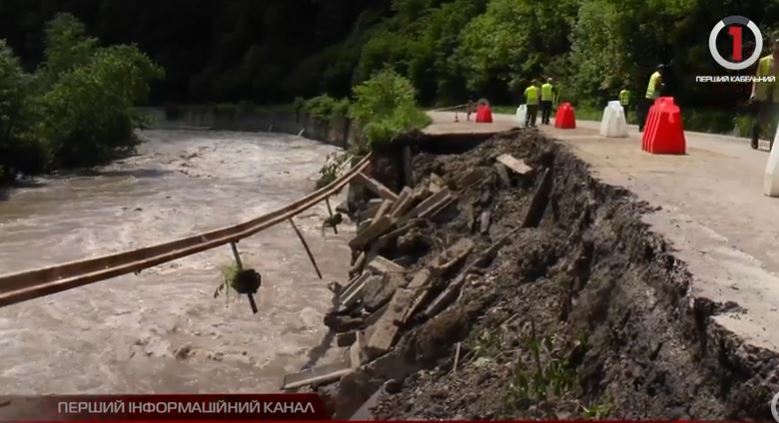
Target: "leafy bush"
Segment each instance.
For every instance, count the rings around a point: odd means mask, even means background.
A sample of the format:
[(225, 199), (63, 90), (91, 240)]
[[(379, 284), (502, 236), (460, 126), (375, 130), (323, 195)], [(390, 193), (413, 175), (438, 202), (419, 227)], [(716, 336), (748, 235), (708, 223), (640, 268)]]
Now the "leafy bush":
[(326, 95), (321, 95), (305, 101), (302, 109), (308, 114), (316, 118), (323, 120), (329, 120), (337, 118), (342, 118), (347, 116), (349, 111), (350, 103), (348, 99), (336, 99)]
[(421, 128), (430, 123), (429, 117), (416, 106), (414, 89), (410, 81), (391, 70), (385, 70), (376, 74), (370, 79), (354, 88), (355, 99), (350, 115), (357, 123), (362, 132), (372, 147), (389, 142), (399, 135), (410, 130)]
[(134, 105), (145, 100), (149, 93), (149, 80), (163, 77), (163, 71), (134, 46), (117, 46), (99, 50), (89, 63), (63, 75), (57, 83), (42, 98), (42, 105), (47, 117), (42, 128), (41, 135), (51, 147), (56, 165), (66, 167), (94, 165), (131, 151), (139, 143), (133, 129), (141, 122), (141, 116), (134, 110)]

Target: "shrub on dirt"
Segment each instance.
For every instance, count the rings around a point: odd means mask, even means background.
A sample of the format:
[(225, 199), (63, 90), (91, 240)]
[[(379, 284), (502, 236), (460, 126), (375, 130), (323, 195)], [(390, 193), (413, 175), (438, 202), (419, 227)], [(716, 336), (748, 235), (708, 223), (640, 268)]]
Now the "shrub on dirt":
[(355, 100), (349, 115), (355, 120), (371, 147), (390, 142), (399, 135), (411, 130), (422, 128), (430, 123), (430, 119), (422, 110), (417, 107), (414, 88), (410, 81), (392, 70), (383, 70), (368, 80), (354, 88)]
[(349, 99), (337, 99), (324, 94), (304, 101), (303, 104), (303, 110), (309, 115), (322, 120), (328, 120), (346, 117), (348, 113), (350, 104)]

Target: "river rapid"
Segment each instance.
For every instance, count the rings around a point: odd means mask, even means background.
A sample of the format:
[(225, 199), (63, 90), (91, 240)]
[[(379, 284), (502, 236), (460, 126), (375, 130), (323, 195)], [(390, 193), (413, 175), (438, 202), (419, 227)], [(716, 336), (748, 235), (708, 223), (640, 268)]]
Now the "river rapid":
[[(321, 229), (328, 209), (323, 203), (296, 217), (326, 278), (319, 280), (291, 226), (281, 224), (239, 243), (245, 266), (257, 269), (264, 277), (257, 301), (260, 312), (252, 316), (246, 297), (213, 295), (220, 281), (220, 267), (232, 263), (231, 249), (226, 246), (149, 269), (138, 275), (128, 275), (0, 309), (0, 394), (111, 393), (242, 393), (278, 391), (284, 374), (295, 371), (309, 361), (309, 351), (327, 335), (321, 319), (330, 306), (332, 295), (325, 285), (332, 280), (344, 282), (350, 253), (345, 241), (353, 230), (341, 225), (338, 235)], [(9, 273), (153, 244), (247, 220), (280, 207), (311, 192), (325, 157), (337, 148), (290, 135), (203, 131), (155, 131), (142, 132), (147, 142), (140, 147), (138, 155), (86, 174), (42, 178), (27, 187), (13, 189), (0, 198), (0, 274)], [(333, 208), (342, 199), (332, 199)]]

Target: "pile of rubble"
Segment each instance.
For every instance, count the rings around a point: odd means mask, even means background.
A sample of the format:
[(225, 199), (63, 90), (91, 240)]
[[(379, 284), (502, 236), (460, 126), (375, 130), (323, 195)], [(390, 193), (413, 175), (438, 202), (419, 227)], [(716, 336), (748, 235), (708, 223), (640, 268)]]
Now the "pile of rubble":
[[(355, 254), (350, 274), (351, 280), (344, 286), (335, 283), (330, 286), (336, 295), (334, 310), (325, 317), (324, 322), (337, 336), (337, 346), (345, 349), (343, 360), (337, 363), (313, 368), (289, 375), (284, 380), (283, 390), (298, 390), (305, 387), (317, 388), (337, 381), (392, 351), (404, 331), (434, 317), (456, 300), (473, 273), (490, 262), (503, 244), (521, 228), (538, 225), (549, 198), (552, 180), (550, 169), (544, 168), (539, 173), (523, 161), (509, 154), (501, 154), (495, 158), (492, 166), (474, 168), (463, 174), (445, 179), (433, 172), (428, 175), (414, 188), (406, 187), (397, 194), (366, 174), (360, 174), (354, 181), (377, 197), (368, 201), (357, 217), (359, 231), (349, 244)], [(540, 182), (523, 221), (517, 228), (491, 241), (488, 233), (491, 226), (491, 212), (486, 210), (473, 217), (473, 209), (461, 195), (466, 192), (479, 192), (479, 186), (492, 179), (491, 184), (510, 186), (517, 185), (517, 178), (532, 183), (540, 174)], [(429, 237), (430, 228), (452, 220), (466, 209), (469, 230), (481, 237), (464, 236), (446, 245), (442, 240)]]

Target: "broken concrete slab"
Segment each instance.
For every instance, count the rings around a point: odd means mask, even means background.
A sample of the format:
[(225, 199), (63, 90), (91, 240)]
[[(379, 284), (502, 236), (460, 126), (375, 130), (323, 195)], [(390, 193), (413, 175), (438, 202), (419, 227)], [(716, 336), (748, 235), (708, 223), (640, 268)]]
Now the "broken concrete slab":
[(529, 166), (522, 160), (518, 159), (513, 156), (509, 154), (503, 154), (497, 158), (497, 161), (519, 175), (526, 176), (532, 173), (533, 168)]
[(511, 180), (509, 176), (508, 171), (506, 166), (500, 163), (496, 163), (494, 166), (495, 169), (502, 187), (507, 188), (511, 187)]
[(366, 311), (371, 312), (378, 310), (390, 301), (396, 290), (405, 283), (405, 279), (401, 274), (395, 273), (383, 275), (379, 281), (369, 280), (363, 292), (363, 306)]
[(382, 198), (386, 200), (397, 201), (398, 195), (393, 192), (388, 188), (379, 182), (367, 175), (360, 171), (352, 181), (360, 184), (364, 186), (375, 194)]
[(375, 257), (368, 263), (367, 268), (369, 270), (372, 272), (381, 274), (398, 273), (402, 273), (406, 272), (406, 268), (402, 266), (397, 264), (390, 260), (380, 255)]
[(353, 369), (350, 360), (344, 360), (333, 364), (325, 365), (301, 371), (301, 372), (286, 375), (283, 381), (282, 390), (292, 390), (311, 385), (319, 385), (334, 382), (347, 375), (352, 373)]
[(436, 275), (443, 275), (450, 272), (462, 264), (467, 257), (473, 250), (475, 246), (474, 242), (469, 238), (462, 238), (433, 259), (430, 263), (430, 270)]
[(365, 353), (370, 361), (385, 354), (395, 345), (399, 331), (399, 322), (402, 320), (404, 312), (413, 299), (414, 291), (400, 287), (395, 293), (392, 298), (386, 311), (374, 326), (374, 330), (367, 342), (365, 349)]

